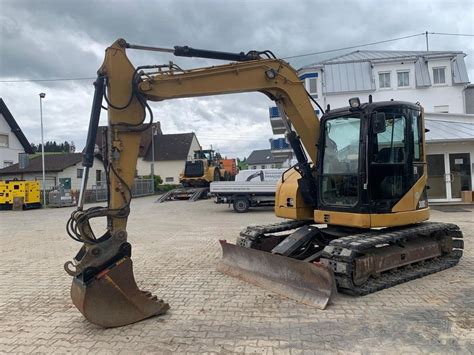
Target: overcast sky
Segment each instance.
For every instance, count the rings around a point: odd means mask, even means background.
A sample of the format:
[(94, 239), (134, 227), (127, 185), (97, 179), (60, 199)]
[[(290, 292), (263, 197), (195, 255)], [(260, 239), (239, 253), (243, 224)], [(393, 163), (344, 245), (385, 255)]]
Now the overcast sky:
[[(0, 0), (0, 80), (8, 80), (94, 77), (103, 59), (104, 49), (118, 38), (125, 38), (129, 43), (166, 47), (185, 45), (197, 48), (239, 52), (254, 49), (271, 49), (278, 57), (283, 57), (350, 46), (420, 33), (425, 31), (474, 34), (474, 0), (438, 1), (434, 0), (402, 1), (361, 0), (357, 1), (260, 1), (184, 0), (162, 1), (132, 1)], [(252, 93), (193, 99), (184, 99), (152, 104), (156, 119), (160, 121), (164, 133), (194, 132), (205, 149), (211, 145), (225, 155), (245, 157), (254, 149), (267, 149), (272, 135), (268, 117), (269, 100), (260, 93)], [(93, 92), (92, 80), (0, 83), (0, 94), (30, 141), (36, 143), (40, 141), (39, 92), (46, 92), (43, 108), (45, 140), (74, 141), (78, 149), (82, 149), (86, 137)], [(431, 35), (430, 50), (461, 50), (468, 55), (465, 59), (471, 81), (474, 77), (474, 37), (439, 36)], [(154, 52), (128, 51), (134, 65), (167, 63), (170, 59), (184, 68), (223, 63), (198, 59), (180, 58)], [(360, 49), (425, 50), (425, 39), (421, 36)], [(347, 52), (341, 51), (322, 56), (312, 56), (289, 60), (296, 68)], [(101, 123), (105, 125), (105, 111)]]

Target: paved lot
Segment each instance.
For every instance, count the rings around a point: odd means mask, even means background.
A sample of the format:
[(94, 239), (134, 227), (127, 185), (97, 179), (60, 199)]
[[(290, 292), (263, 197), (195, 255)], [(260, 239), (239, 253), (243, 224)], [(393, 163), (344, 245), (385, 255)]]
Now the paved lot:
[(129, 226), (129, 238), (134, 248), (135, 274), (140, 288), (152, 291), (170, 303), (172, 308), (167, 315), (118, 329), (101, 329), (85, 321), (69, 300), (70, 277), (63, 271), (63, 263), (75, 255), (80, 245), (67, 237), (63, 227), (72, 208), (0, 213), (0, 352), (115, 353), (238, 352), (272, 354), (286, 353), (341, 352), (367, 353), (378, 352), (398, 353), (403, 352), (474, 353), (474, 216), (472, 207), (451, 212), (446, 208), (432, 213), (432, 220), (458, 223), (464, 231), (466, 244), (464, 257), (457, 267), (361, 298), (354, 298), (341, 295), (324, 311), (313, 309), (216, 272), (215, 267), (220, 256), (219, 239), (234, 240), (239, 231), (248, 224), (275, 222), (271, 209), (236, 215), (224, 205), (214, 205), (211, 201), (187, 202), (171, 202), (159, 205), (153, 203), (153, 198), (134, 199)]

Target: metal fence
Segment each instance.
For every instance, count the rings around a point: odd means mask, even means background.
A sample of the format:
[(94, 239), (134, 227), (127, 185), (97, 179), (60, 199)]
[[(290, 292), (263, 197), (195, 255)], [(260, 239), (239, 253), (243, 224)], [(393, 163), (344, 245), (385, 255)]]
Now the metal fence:
[[(151, 195), (154, 193), (154, 183), (152, 179), (135, 179), (134, 183), (132, 187), (132, 196), (137, 197)], [(102, 183), (98, 183), (92, 187), (92, 194), (91, 198), (94, 199), (95, 196), (95, 202), (106, 201), (107, 199), (107, 186), (105, 182), (100, 182)]]

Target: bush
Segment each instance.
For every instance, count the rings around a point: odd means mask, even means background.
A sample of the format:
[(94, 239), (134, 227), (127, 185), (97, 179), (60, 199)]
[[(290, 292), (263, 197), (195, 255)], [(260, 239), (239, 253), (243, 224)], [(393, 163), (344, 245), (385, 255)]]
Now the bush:
[[(157, 175), (154, 175), (154, 190), (155, 192), (160, 190), (159, 188), (162, 183), (163, 185), (163, 181), (161, 177), (162, 176)], [(151, 175), (146, 175), (148, 176), (143, 176), (143, 178), (150, 179), (151, 179)]]
[(159, 192), (160, 193), (164, 193), (174, 189), (180, 187), (180, 185), (172, 184), (162, 184), (164, 185), (159, 185), (155, 191)]

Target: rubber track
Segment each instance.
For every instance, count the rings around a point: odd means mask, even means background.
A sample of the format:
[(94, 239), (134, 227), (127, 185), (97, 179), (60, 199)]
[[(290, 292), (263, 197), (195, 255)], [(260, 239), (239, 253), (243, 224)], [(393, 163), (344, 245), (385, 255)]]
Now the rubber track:
[(237, 239), (237, 245), (249, 248), (252, 248), (255, 242), (260, 238), (264, 236), (269, 233), (275, 233), (287, 231), (299, 228), (305, 225), (314, 223), (313, 221), (299, 220), (292, 220), (288, 221), (265, 225), (250, 226), (245, 229), (241, 231), (240, 235)]
[[(320, 262), (333, 269), (339, 291), (346, 294), (362, 296), (446, 269), (455, 266), (461, 257), (463, 248), (463, 236), (457, 225), (445, 223), (431, 222), (427, 222), (407, 227), (391, 228), (371, 231), (339, 238), (332, 241), (325, 247)], [(353, 266), (356, 258), (370, 249), (382, 244), (394, 244), (423, 236), (437, 235), (450, 235), (453, 239), (453, 250), (451, 254), (398, 268), (384, 273), (377, 278), (370, 278), (364, 285), (356, 286), (352, 281)], [(250, 226), (241, 232), (236, 244), (248, 248), (254, 247), (256, 241), (267, 234), (288, 231), (313, 223), (312, 221), (285, 221), (285, 222), (266, 225)]]
[[(443, 270), (455, 266), (461, 257), (463, 246), (462, 233), (457, 225), (443, 223), (428, 222), (410, 227), (386, 229), (379, 231), (372, 231), (345, 237), (334, 240), (324, 249), (320, 262), (334, 270), (339, 292), (353, 295), (365, 295)], [(358, 286), (353, 283), (352, 277), (354, 262), (357, 257), (380, 244), (395, 244), (407, 240), (412, 240), (422, 236), (429, 236), (432, 235), (450, 235), (453, 239), (453, 252), (443, 256), (405, 266), (383, 273), (377, 278), (370, 278), (364, 285)]]

